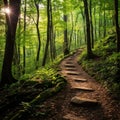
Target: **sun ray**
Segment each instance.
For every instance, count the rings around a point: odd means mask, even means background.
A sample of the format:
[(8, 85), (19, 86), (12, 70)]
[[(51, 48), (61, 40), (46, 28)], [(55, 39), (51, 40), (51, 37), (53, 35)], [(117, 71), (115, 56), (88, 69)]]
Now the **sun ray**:
[(7, 13), (5, 14), (10, 14), (11, 12), (10, 8), (2, 8), (2, 12)]

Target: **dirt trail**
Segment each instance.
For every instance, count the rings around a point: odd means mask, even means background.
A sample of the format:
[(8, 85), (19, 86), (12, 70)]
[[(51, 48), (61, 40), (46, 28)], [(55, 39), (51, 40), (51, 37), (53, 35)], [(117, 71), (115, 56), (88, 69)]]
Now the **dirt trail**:
[(63, 90), (55, 96), (47, 101), (46, 102), (47, 106), (49, 101), (49, 103), (50, 108), (51, 106), (53, 107), (52, 114), (50, 114), (49, 119), (50, 120), (120, 120), (120, 105), (119, 105), (113, 100), (112, 100), (107, 91), (102, 85), (97, 82), (85, 72), (82, 68), (77, 62), (78, 57), (81, 52), (81, 50), (78, 50), (76, 53), (68, 57), (61, 62), (60, 67), (61, 69), (60, 74), (64, 76), (65, 76), (66, 79), (68, 83), (65, 89)]

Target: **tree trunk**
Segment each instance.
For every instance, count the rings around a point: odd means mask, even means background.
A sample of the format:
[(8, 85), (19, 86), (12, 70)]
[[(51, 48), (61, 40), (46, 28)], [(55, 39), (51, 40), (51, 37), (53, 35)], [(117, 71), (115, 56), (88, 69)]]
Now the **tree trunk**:
[(84, 34), (85, 44), (87, 41), (86, 30), (86, 26), (85, 23), (86, 25), (85, 18), (84, 11), (83, 11), (81, 7), (80, 6), (81, 14), (83, 19), (84, 27)]
[(39, 24), (40, 13), (39, 12), (39, 4), (36, 4), (38, 3), (34, 0), (34, 2), (37, 12), (36, 25), (35, 23), (37, 32), (38, 42), (37, 54), (36, 59), (36, 70), (38, 67), (39, 59), (40, 55), (41, 43), (40, 35)]
[(101, 38), (101, 29), (102, 21), (101, 16), (102, 18), (101, 11), (102, 13), (101, 8), (101, 3), (100, 1), (99, 12), (99, 38)]
[(12, 74), (12, 63), (14, 50), (15, 38), (17, 25), (18, 19), (20, 12), (20, 6), (21, 0), (8, 0), (10, 1), (4, 0), (4, 3), (5, 7), (8, 7), (8, 5), (11, 11), (11, 14), (7, 14), (6, 12), (6, 40), (5, 51), (3, 63), (2, 70), (1, 81), (1, 85), (9, 84), (14, 82), (16, 81)]
[(104, 2), (104, 38), (106, 35), (106, 17), (105, 4), (105, 0)]
[[(119, 33), (120, 35), (119, 26), (119, 21), (118, 8), (118, 3), (119, 5), (118, 0), (114, 0), (115, 12), (115, 21), (116, 33), (117, 47), (117, 51), (119, 54), (120, 50), (120, 36)], [(117, 62), (117, 68), (115, 78), (115, 82), (119, 84), (120, 84), (120, 60), (118, 57)]]
[(66, 7), (66, 0), (64, 0), (65, 7), (64, 10), (65, 10), (64, 17), (65, 26), (64, 35), (64, 46), (63, 47), (64, 51), (64, 55), (68, 55), (69, 53), (68, 39), (67, 26), (67, 20)]
[(92, 1), (90, 0), (90, 24), (91, 36), (92, 48), (94, 48), (94, 41), (93, 28), (92, 15)]
[(50, 11), (49, 9), (50, 15), (50, 26), (49, 27), (50, 31), (49, 35), (50, 33), (50, 55), (52, 62), (54, 58), (54, 50), (55, 46), (54, 43), (53, 30), (53, 26), (52, 13), (52, 5), (50, 1)]
[(20, 39), (21, 35), (21, 19), (19, 19), (19, 26), (18, 37), (19, 35), (17, 46), (18, 46), (17, 51), (18, 49), (18, 69), (17, 67), (18, 71), (18, 77), (20, 77), (21, 73), (21, 67), (20, 60), (21, 62), (20, 56), (21, 52), (20, 51), (20, 45), (21, 37)]
[(82, 0), (84, 1), (85, 15), (86, 19), (86, 23), (87, 37), (87, 54), (88, 58), (91, 58), (93, 54), (92, 53), (91, 44), (90, 31), (90, 22), (89, 18), (88, 5), (87, 0)]
[(50, 26), (50, 11), (49, 13), (50, 8), (50, 4), (51, 0), (48, 0), (47, 3), (47, 39), (45, 49), (44, 55), (43, 59), (42, 66), (45, 66), (47, 57), (48, 50), (49, 44), (50, 39), (49, 41), (50, 37), (50, 33), (49, 35), (50, 31), (50, 28), (49, 30)]
[(25, 45), (26, 41), (26, 8), (27, 0), (23, 1), (25, 2), (24, 5), (25, 3), (24, 10), (24, 35), (23, 48), (23, 74), (25, 74), (26, 70), (25, 72), (26, 64), (26, 49)]
[(120, 52), (120, 36), (119, 33), (120, 35), (119, 26), (118, 18), (119, 20), (118, 15), (118, 0), (114, 0), (115, 8), (115, 20), (116, 32), (117, 46), (117, 52)]
[(70, 40), (69, 45), (69, 49), (70, 51), (72, 41), (73, 33), (74, 26), (73, 19), (73, 13), (71, 11), (71, 24), (72, 26), (70, 35), (70, 39), (69, 42)]
[(95, 20), (94, 25), (94, 39), (97, 40), (97, 27), (96, 23), (97, 25), (96, 18), (96, 7), (94, 7), (94, 22)]

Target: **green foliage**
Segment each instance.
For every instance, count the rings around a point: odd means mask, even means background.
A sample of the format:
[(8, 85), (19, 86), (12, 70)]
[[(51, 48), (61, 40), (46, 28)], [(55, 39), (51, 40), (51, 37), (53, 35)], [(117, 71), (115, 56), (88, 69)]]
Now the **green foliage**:
[(107, 36), (103, 39), (97, 42), (94, 49), (94, 53), (98, 55), (99, 56), (100, 56), (104, 59), (106, 59), (106, 54), (107, 56), (112, 54), (112, 53), (116, 51), (116, 38), (115, 33), (113, 33)]
[[(0, 99), (2, 99), (0, 102), (0, 110), (2, 109), (6, 110), (4, 117), (5, 120), (16, 119), (23, 119), (27, 117), (42, 117), (48, 114), (48, 109), (45, 111), (42, 110), (43, 106), (42, 108), (39, 108), (40, 112), (35, 112), (37, 108), (37, 105), (39, 105), (49, 97), (53, 96), (54, 95), (62, 89), (63, 89), (66, 84), (66, 80), (59, 74), (58, 73), (57, 68), (56, 68), (61, 60), (61, 58), (64, 56), (59, 56), (54, 63), (55, 64), (51, 63), (43, 68), (42, 66), (39, 70), (38, 70), (30, 74), (27, 74), (20, 78), (22, 79), (15, 83), (10, 85), (11, 86), (6, 85), (2, 90)], [(6, 109), (6, 108), (9, 109), (11, 109), (11, 107), (9, 108), (9, 104), (12, 104), (10, 103), (14, 101), (15, 105), (16, 108), (13, 108), (9, 112), (9, 114)], [(13, 109), (14, 109), (18, 111), (13, 112)], [(8, 101), (8, 103), (5, 102)], [(5, 93), (5, 97), (4, 95)]]
[(120, 53), (117, 53), (116, 50), (116, 42), (115, 35), (114, 33), (109, 35), (108, 36), (97, 43), (94, 49), (94, 53), (99, 57), (95, 57), (94, 59), (87, 59), (86, 56), (86, 51), (85, 51), (81, 54), (79, 63), (82, 64), (83, 68), (91, 75), (93, 76), (98, 80), (108, 87), (111, 93), (115, 96), (120, 97), (119, 95), (120, 87), (120, 77), (118, 72), (119, 70), (118, 63), (120, 63)]

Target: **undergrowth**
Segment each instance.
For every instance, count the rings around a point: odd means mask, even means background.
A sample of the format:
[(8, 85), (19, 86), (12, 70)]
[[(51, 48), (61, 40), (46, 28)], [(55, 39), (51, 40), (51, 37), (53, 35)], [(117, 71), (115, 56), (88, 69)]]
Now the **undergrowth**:
[(110, 93), (116, 98), (120, 98), (120, 92), (119, 94), (120, 88), (120, 57), (120, 53), (117, 53), (116, 50), (116, 38), (115, 33), (111, 33), (113, 34), (110, 34), (103, 39), (97, 42), (93, 51), (93, 53), (97, 56), (93, 59), (87, 59), (87, 55), (85, 50), (80, 56), (79, 61), (79, 62), (88, 73), (104, 85), (108, 88)]
[[(63, 88), (66, 83), (65, 79), (59, 74), (58, 73), (58, 69), (59, 71), (58, 65), (61, 60), (62, 56), (59, 56), (54, 62), (49, 64), (44, 67), (42, 67), (37, 70), (33, 73), (22, 76), (19, 81), (8, 86), (6, 85), (0, 92), (0, 113), (1, 111), (0, 119), (8, 120), (8, 119), (12, 118), (12, 120), (16, 119), (16, 117), (18, 117), (17, 119), (22, 116), (27, 117), (42, 117), (47, 116), (47, 115), (49, 111), (46, 106), (45, 108), (41, 107), (42, 104), (36, 104), (36, 103), (44, 101), (49, 97), (52, 96), (58, 92)], [(39, 110), (41, 112), (33, 112), (37, 110), (36, 106), (39, 107), (40, 107)], [(27, 113), (27, 116), (22, 115), (26, 113), (27, 112), (29, 112), (30, 114)], [(22, 114), (21, 112), (22, 110)], [(26, 110), (27, 109), (29, 110)]]

